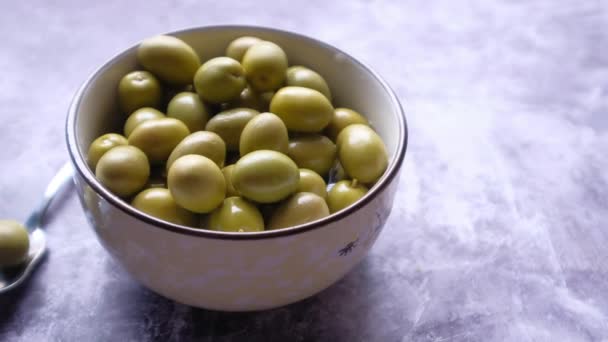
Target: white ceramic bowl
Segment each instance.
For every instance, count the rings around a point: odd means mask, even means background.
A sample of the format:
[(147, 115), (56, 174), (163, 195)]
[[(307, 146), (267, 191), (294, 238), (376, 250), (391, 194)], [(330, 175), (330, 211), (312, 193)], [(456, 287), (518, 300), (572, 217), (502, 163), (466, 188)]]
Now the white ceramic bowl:
[(76, 171), (75, 180), (83, 208), (102, 245), (134, 278), (153, 291), (181, 303), (214, 310), (237, 311), (259, 310), (282, 306), (312, 296), (336, 282), (362, 260), (378, 237), (391, 210), (407, 145), (407, 126), (398, 99), (386, 83), (369, 68), (332, 46), (297, 34), (267, 28), (238, 26), (217, 26), (197, 28), (171, 33), (189, 43), (198, 53), (203, 61), (223, 54), (228, 43), (239, 36), (252, 35), (277, 43), (286, 51), (291, 65), (301, 64), (310, 67), (324, 76), (331, 89), (336, 106), (346, 106), (365, 114), (384, 141), (389, 152), (389, 166), (384, 175), (362, 200), (355, 205), (321, 220), (287, 229), (252, 233), (227, 233), (190, 228), (161, 221), (137, 210), (102, 186), (87, 165), (86, 156), (89, 144), (99, 135), (110, 132), (120, 132), (122, 117), (117, 114), (116, 88), (122, 76), (137, 68), (135, 46), (121, 53), (99, 68), (78, 91), (69, 110), (67, 122), (67, 139), (69, 152)]

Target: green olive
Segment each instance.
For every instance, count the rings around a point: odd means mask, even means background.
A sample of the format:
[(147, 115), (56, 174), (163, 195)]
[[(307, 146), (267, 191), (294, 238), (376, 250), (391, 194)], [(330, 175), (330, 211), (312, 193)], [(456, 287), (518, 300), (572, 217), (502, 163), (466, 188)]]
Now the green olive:
[(241, 107), (242, 108), (249, 108), (254, 109), (258, 111), (260, 110), (260, 100), (256, 91), (247, 86), (240, 94), (238, 98), (225, 104), (225, 109), (237, 108)]
[(168, 104), (167, 111), (167, 116), (180, 120), (187, 126), (190, 132), (194, 132), (204, 130), (205, 126), (209, 119), (209, 111), (198, 95), (192, 92), (181, 92), (174, 96)]
[(289, 130), (299, 132), (319, 132), (327, 126), (332, 118), (334, 109), (328, 99), (321, 93), (313, 89), (302, 87), (289, 86), (280, 89), (272, 98), (270, 105), (270, 112), (274, 113), (282, 119)]
[(318, 220), (329, 215), (329, 209), (324, 199), (316, 194), (307, 192), (300, 192), (292, 196), (279, 206), (270, 218), (268, 225), (268, 229), (275, 229), (292, 227)]
[(126, 138), (128, 138), (133, 131), (137, 126), (143, 122), (148, 120), (155, 119), (163, 118), (166, 116), (162, 112), (150, 107), (145, 107), (137, 110), (132, 113), (128, 118), (125, 123), (123, 131)]
[(208, 229), (227, 232), (249, 232), (264, 231), (264, 223), (262, 215), (256, 206), (249, 202), (239, 197), (229, 197), (224, 200), (221, 206), (215, 209), (210, 215), (208, 223)]
[(236, 39), (231, 42), (226, 49), (225, 54), (229, 57), (234, 59), (240, 62), (248, 49), (253, 45), (261, 41), (259, 38), (250, 36), (244, 36)]
[(101, 136), (94, 140), (91, 144), (89, 148), (87, 158), (89, 167), (94, 171), (100, 158), (108, 151), (113, 148), (117, 146), (128, 145), (128, 140), (123, 136), (119, 134), (112, 133), (108, 133)]
[(232, 164), (221, 169), (222, 173), (223, 173), (226, 185), (226, 197), (239, 196), (238, 192), (237, 192), (232, 183), (232, 174), (235, 166), (236, 165)]
[(247, 108), (235, 108), (220, 112), (210, 119), (206, 126), (206, 130), (217, 133), (222, 138), (226, 144), (227, 150), (232, 151), (238, 151), (241, 134), (245, 126), (252, 118), (256, 116), (259, 112), (253, 109)]
[(131, 204), (136, 208), (147, 214), (166, 221), (185, 226), (196, 227), (199, 221), (197, 215), (177, 205), (170, 192), (168, 189), (160, 188), (151, 188), (140, 192), (133, 200)]
[(225, 197), (226, 187), (224, 177), (219, 167), (210, 159), (200, 155), (187, 155), (179, 158), (173, 163), (168, 172), (168, 187), (177, 204), (186, 209), (198, 213), (208, 213), (212, 211), (220, 205)]
[(243, 196), (254, 201), (261, 203), (270, 203), (279, 201), (294, 193), (297, 188), (299, 180), (299, 171), (296, 164), (287, 156), (279, 152), (268, 150), (258, 150), (241, 157), (235, 165), (231, 178), (234, 188)]
[(0, 268), (5, 267), (16, 266), (27, 260), (29, 249), (29, 236), (25, 227), (19, 222), (11, 220), (0, 220)]
[(202, 99), (210, 103), (221, 103), (230, 101), (239, 97), (246, 85), (246, 81), (243, 68), (239, 62), (229, 57), (215, 57), (206, 62), (199, 68), (194, 77), (194, 84), (196, 91)]
[(293, 137), (289, 142), (288, 154), (296, 163), (301, 168), (311, 169), (321, 175), (325, 176), (334, 164), (336, 157), (336, 146), (332, 141), (323, 135), (315, 134), (304, 134)]
[(364, 183), (372, 183), (382, 176), (388, 165), (388, 157), (385, 145), (377, 133), (372, 130), (369, 126), (362, 124), (352, 124), (343, 129), (338, 136), (337, 141), (338, 157), (347, 174), (354, 179)]
[(223, 140), (215, 133), (207, 131), (199, 131), (189, 135), (180, 142), (173, 150), (167, 160), (166, 167), (168, 170), (176, 159), (185, 155), (192, 154), (201, 155), (210, 159), (220, 167), (223, 167), (226, 155), (226, 146)]
[(336, 108), (333, 115), (330, 123), (326, 128), (326, 133), (332, 141), (336, 141), (338, 134), (347, 126), (353, 124), (360, 124), (369, 125), (368, 120), (364, 116), (357, 112), (353, 110), (346, 108)]
[(314, 89), (320, 92), (331, 102), (332, 96), (329, 87), (326, 82), (321, 75), (314, 71), (308, 68), (301, 66), (292, 66), (287, 69), (286, 78), (286, 82), (287, 86), (299, 86)]
[(165, 163), (173, 150), (190, 132), (185, 124), (178, 120), (173, 118), (162, 118), (145, 121), (138, 125), (133, 131), (128, 138), (129, 144), (140, 148), (146, 155), (152, 164)]
[(226, 108), (224, 109), (240, 108), (238, 107), (254, 109), (258, 111), (264, 111), (263, 106), (261, 98), (259, 93), (254, 90), (249, 86), (246, 86), (240, 94), (238, 98), (225, 104)]
[(196, 52), (185, 42), (175, 37), (164, 35), (159, 35), (142, 41), (137, 50), (137, 60), (145, 69), (151, 72), (161, 80), (173, 86), (186, 85), (192, 83), (194, 76), (200, 65), (200, 59)]
[(286, 72), (288, 65), (287, 56), (281, 47), (269, 41), (260, 41), (249, 47), (243, 57), (242, 63), (247, 79), (253, 88), (261, 92), (275, 90), (282, 86), (286, 76)]
[(245, 126), (240, 137), (240, 155), (243, 156), (250, 152), (257, 150), (274, 150), (286, 154), (288, 149), (288, 131), (281, 119), (273, 113), (262, 113), (252, 118)]
[(118, 98), (120, 106), (123, 112), (129, 114), (138, 109), (144, 107), (148, 107), (159, 108), (162, 100), (162, 88), (160, 82), (152, 73), (145, 71), (133, 71), (124, 76), (119, 83), (118, 92)]
[(296, 192), (309, 192), (314, 193), (325, 199), (327, 196), (327, 186), (324, 180), (320, 175), (313, 171), (305, 168), (299, 168), (300, 177), (298, 187)]
[(194, 93), (198, 98), (198, 94), (195, 93), (194, 88), (192, 84), (187, 85), (183, 86), (169, 87), (165, 88), (162, 104), (166, 109), (168, 105), (173, 98), (179, 94), (185, 92)]
[(129, 197), (139, 192), (146, 184), (150, 175), (150, 168), (148, 159), (144, 153), (138, 148), (134, 146), (117, 146), (104, 154), (99, 160), (97, 164), (95, 173), (98, 180), (112, 192), (118, 196), (123, 197)]
[(274, 93), (273, 91), (259, 93), (249, 86), (247, 86), (241, 93), (238, 99), (232, 101), (226, 104), (226, 109), (242, 107), (254, 109), (260, 112), (268, 112), (270, 102)]
[(342, 180), (335, 184), (331, 189), (327, 197), (327, 202), (331, 213), (334, 213), (343, 209), (351, 205), (356, 202), (366, 194), (369, 189), (355, 180)]
[(262, 105), (260, 95), (248, 85), (240, 94), (238, 99), (232, 104), (232, 108), (241, 107), (251, 108), (260, 111), (262, 110)]

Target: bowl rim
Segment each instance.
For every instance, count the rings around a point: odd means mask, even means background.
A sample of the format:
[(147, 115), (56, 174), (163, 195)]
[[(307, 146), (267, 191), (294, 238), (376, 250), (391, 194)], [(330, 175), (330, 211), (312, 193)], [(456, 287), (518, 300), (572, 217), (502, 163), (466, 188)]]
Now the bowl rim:
[(274, 33), (289, 36), (296, 39), (305, 40), (342, 55), (362, 68), (378, 81), (391, 100), (393, 107), (398, 110), (394, 112), (398, 125), (398, 141), (396, 153), (382, 176), (364, 197), (353, 205), (319, 220), (287, 228), (257, 232), (224, 232), (190, 227), (167, 222), (144, 213), (131, 206), (128, 202), (113, 194), (99, 183), (85, 161), (81, 156), (76, 131), (76, 115), (81, 105), (83, 94), (100, 75), (112, 66), (119, 59), (136, 47), (138, 43), (116, 54), (93, 72), (83, 83), (74, 96), (69, 107), (66, 123), (66, 134), (67, 146), (71, 161), (76, 171), (84, 181), (111, 205), (136, 219), (140, 220), (154, 227), (181, 234), (215, 239), (230, 240), (251, 240), (266, 239), (298, 234), (322, 227), (340, 220), (352, 214), (376, 198), (398, 176), (405, 157), (408, 141), (408, 130), (404, 110), (394, 91), (382, 77), (368, 66), (341, 50), (325, 42), (297, 33), (285, 30), (261, 26), (245, 25), (212, 25), (195, 27), (163, 33), (167, 35), (176, 35), (193, 32), (205, 32), (234, 29)]

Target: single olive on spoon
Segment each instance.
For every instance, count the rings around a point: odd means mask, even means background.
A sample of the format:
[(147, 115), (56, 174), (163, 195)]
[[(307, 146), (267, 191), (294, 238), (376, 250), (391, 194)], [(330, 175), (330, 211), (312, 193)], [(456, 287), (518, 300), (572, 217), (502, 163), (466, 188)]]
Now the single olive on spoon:
[[(43, 198), (39, 205), (35, 208), (26, 221), (24, 225), (29, 236), (29, 247), (23, 261), (16, 265), (4, 267), (0, 266), (0, 294), (10, 290), (20, 285), (31, 273), (34, 268), (40, 261), (46, 250), (46, 239), (45, 234), (41, 228), (43, 218), (51, 202), (56, 196), (68, 183), (72, 182), (73, 168), (68, 162), (57, 173), (48, 185), (44, 193)], [(9, 230), (15, 231), (19, 231), (18, 223), (13, 221), (4, 221), (0, 223), (10, 225), (4, 232), (10, 235)], [(0, 234), (0, 239), (5, 238), (10, 238), (10, 236)], [(15, 240), (23, 240), (18, 235)], [(2, 244), (0, 242), (0, 249)], [(26, 243), (20, 243), (27, 245)]]

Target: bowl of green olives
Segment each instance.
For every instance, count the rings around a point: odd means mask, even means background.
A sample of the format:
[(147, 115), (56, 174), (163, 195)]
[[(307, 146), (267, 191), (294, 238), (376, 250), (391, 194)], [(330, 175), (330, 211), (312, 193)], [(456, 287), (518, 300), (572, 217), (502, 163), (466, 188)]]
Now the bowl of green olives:
[(274, 308), (308, 298), (335, 283), (363, 259), (380, 234), (391, 211), (406, 150), (408, 133), (404, 113), (394, 92), (374, 71), (335, 47), (299, 34), (269, 28), (246, 26), (215, 26), (189, 29), (146, 38), (112, 58), (90, 76), (75, 95), (67, 117), (67, 145), (75, 171), (75, 181), (82, 207), (102, 246), (140, 283), (161, 295), (181, 303), (214, 310), (247, 311)]

